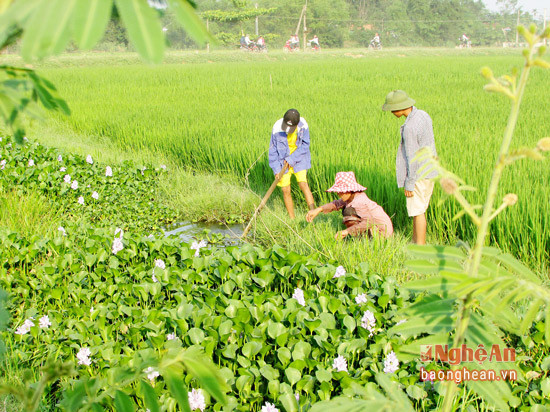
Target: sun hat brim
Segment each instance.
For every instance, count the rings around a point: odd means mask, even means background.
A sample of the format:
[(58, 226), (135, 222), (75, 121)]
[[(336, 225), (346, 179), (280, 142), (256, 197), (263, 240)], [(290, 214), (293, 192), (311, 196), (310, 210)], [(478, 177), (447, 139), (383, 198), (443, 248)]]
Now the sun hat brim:
[(388, 103), (386, 103), (382, 106), (382, 110), (385, 111), (392, 111), (403, 110), (413, 106), (415, 102), (416, 101), (409, 97), (407, 99), (401, 102), (397, 102), (392, 104)]
[(338, 193), (353, 192), (361, 192), (367, 190), (367, 188), (357, 183), (353, 184), (344, 186), (335, 184), (330, 188), (325, 191), (327, 192), (334, 192)]

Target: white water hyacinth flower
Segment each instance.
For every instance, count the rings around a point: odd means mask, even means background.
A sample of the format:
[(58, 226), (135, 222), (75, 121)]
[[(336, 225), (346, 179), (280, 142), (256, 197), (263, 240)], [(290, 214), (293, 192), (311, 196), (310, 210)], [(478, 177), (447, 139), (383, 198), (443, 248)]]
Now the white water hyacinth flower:
[(116, 255), (118, 252), (124, 249), (123, 243), (121, 238), (116, 238), (116, 236), (113, 240), (112, 249), (112, 253)]
[(361, 326), (365, 329), (366, 329), (370, 332), (369, 337), (373, 335), (375, 331), (376, 321), (374, 314), (369, 310), (368, 310), (366, 311), (365, 311), (363, 316)]
[(29, 159), (28, 164), (29, 167), (35, 166), (34, 160), (33, 159)]
[(298, 392), (295, 393), (295, 398), (297, 402), (299, 402), (300, 396)]
[(394, 352), (395, 351), (391, 351), (386, 357), (384, 361), (384, 369), (383, 369), (385, 373), (392, 373), (396, 372), (399, 368), (399, 362)]
[(162, 268), (160, 269), (164, 269), (166, 268), (165, 263), (162, 259), (156, 259), (154, 262), (155, 267)]
[(348, 372), (347, 361), (342, 355), (339, 355), (336, 359), (335, 357), (332, 367), (338, 372)]
[(9, 142), (6, 146), (6, 148), (10, 148), (11, 149), (12, 148), (12, 144), (10, 143)]
[(60, 162), (63, 160), (62, 155), (58, 155), (57, 159), (59, 163)]
[(93, 164), (93, 160), (91, 156), (92, 155), (88, 155), (86, 158), (86, 162), (90, 164)]
[(62, 167), (58, 170), (60, 170), (60, 172), (65, 172), (66, 171), (66, 167)]
[(123, 229), (119, 228), (116, 228), (115, 231), (114, 237), (115, 236), (118, 234), (119, 234), (119, 238), (122, 239), (123, 237)]
[(363, 294), (360, 294), (355, 297), (356, 304), (367, 303), (367, 296), (364, 292)]
[(84, 200), (83, 196), (79, 196), (78, 200), (77, 201), (79, 204), (84, 205)]
[(71, 182), (71, 178), (69, 174), (66, 174), (64, 177), (64, 181), (65, 183), (69, 183)]
[(22, 335), (24, 335), (30, 332), (31, 327), (35, 326), (34, 322), (33, 322), (32, 318), (28, 318), (30, 319), (26, 319), (24, 323), (20, 327), (16, 329), (15, 334)]
[(149, 367), (143, 371), (147, 374), (147, 378), (152, 382), (159, 376), (160, 376), (159, 372), (154, 368), (152, 367)]
[(90, 315), (92, 315), (94, 311), (94, 309), (92, 306), (90, 309)]
[(25, 136), (24, 138), (23, 136), (23, 141), (28, 142), (28, 138)]
[(263, 407), (262, 405), (261, 412), (279, 412), (279, 411), (275, 406), (275, 405), (268, 402), (267, 401)]
[(177, 337), (175, 333), (171, 333), (169, 334), (168, 334), (166, 338), (167, 338), (168, 341), (175, 340), (177, 339)]
[(7, 164), (7, 162), (5, 159), (1, 161), (0, 164), (0, 170), (3, 170), (4, 169), (6, 164)]
[(64, 228), (65, 227), (60, 226), (59, 228), (58, 226), (58, 230), (62, 235), (63, 236), (67, 236), (66, 232)]
[(194, 256), (197, 257), (200, 255), (200, 249), (205, 247), (207, 246), (207, 242), (204, 240), (202, 240), (199, 242), (194, 241), (191, 246), (190, 249), (196, 250)]
[(292, 298), (296, 299), (300, 305), (304, 306), (304, 308), (306, 304), (303, 290), (299, 288), (296, 288), (293, 293)]
[(39, 319), (39, 327), (42, 329), (46, 329), (50, 327), (52, 325), (49, 319), (49, 317), (47, 314)]
[(78, 189), (78, 181), (74, 180), (71, 185), (71, 189), (75, 190)]
[(92, 196), (92, 198), (97, 200), (99, 199), (99, 195), (97, 191), (94, 191), (91, 196)]
[(91, 353), (90, 349), (86, 347), (82, 347), (77, 354), (78, 364), (80, 365), (84, 365), (88, 366), (91, 365), (91, 361), (90, 357)]
[(152, 278), (153, 282), (158, 283), (158, 280), (155, 275), (153, 271)]
[(112, 175), (112, 170), (110, 166), (108, 166), (106, 167), (105, 176), (110, 177), (112, 177), (113, 173)]
[(334, 278), (338, 278), (344, 276), (346, 273), (346, 271), (343, 266), (338, 266), (336, 269), (335, 273), (333, 277)]
[(205, 410), (206, 406), (205, 398), (200, 389), (198, 390), (193, 388), (191, 392), (188, 392), (189, 405), (191, 410), (200, 410), (201, 412)]
[(163, 164), (159, 166), (161, 167), (160, 168), (164, 170), (167, 170), (167, 166)]

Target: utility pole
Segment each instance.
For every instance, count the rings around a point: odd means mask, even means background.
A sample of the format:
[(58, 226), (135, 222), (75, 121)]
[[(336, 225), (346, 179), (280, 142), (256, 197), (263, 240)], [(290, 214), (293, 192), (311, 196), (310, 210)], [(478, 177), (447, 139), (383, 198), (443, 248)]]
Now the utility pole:
[(307, 6), (307, 0), (306, 0), (306, 4), (303, 6), (298, 23), (296, 28), (295, 35), (298, 36), (301, 23), (303, 18), (304, 22), (304, 30), (303, 28), (304, 34), (303, 32), (304, 38), (304, 42), (303, 46), (305, 52), (306, 48), (306, 15), (305, 17)]
[[(210, 47), (209, 47), (210, 45), (208, 41), (206, 44), (206, 52), (208, 53), (210, 51)], [(209, 19), (206, 19), (206, 28), (208, 32), (209, 26)]]
[[(255, 19), (255, 32), (256, 38), (258, 37), (259, 33), (259, 27), (258, 14)], [(256, 3), (255, 6), (256, 9), (258, 9), (258, 3)]]
[[(544, 11), (544, 15), (543, 30), (547, 29), (546, 28), (547, 16), (547, 10), (545, 7)], [(548, 42), (548, 39), (545, 39), (545, 44), (549, 43)]]
[(519, 28), (520, 22), (520, 9), (518, 9), (517, 14), (516, 34), (516, 48), (519, 47), (519, 33), (517, 29), (518, 26)]
[(307, 33), (306, 20), (307, 4), (307, 0), (306, 1), (306, 2), (303, 9), (303, 20), (304, 18), (303, 25), (303, 43), (304, 51), (307, 51)]

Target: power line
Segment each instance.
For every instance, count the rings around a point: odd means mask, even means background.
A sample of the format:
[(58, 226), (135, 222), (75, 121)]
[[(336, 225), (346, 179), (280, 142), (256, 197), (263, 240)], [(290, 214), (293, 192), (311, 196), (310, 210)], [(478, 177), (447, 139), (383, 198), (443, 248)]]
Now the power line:
[[(319, 21), (344, 22), (349, 23), (359, 23), (363, 24), (380, 23), (450, 23), (473, 22), (499, 23), (505, 20), (501, 18), (481, 19), (468, 19), (446, 20), (435, 20), (431, 19), (427, 20), (383, 20), (385, 19), (377, 20), (367, 20), (345, 19), (314, 18), (312, 17), (308, 20)], [(260, 19), (283, 19), (293, 21), (291, 20), (298, 20), (294, 18), (290, 18), (279, 16), (259, 16)], [(509, 17), (511, 21), (515, 18)]]

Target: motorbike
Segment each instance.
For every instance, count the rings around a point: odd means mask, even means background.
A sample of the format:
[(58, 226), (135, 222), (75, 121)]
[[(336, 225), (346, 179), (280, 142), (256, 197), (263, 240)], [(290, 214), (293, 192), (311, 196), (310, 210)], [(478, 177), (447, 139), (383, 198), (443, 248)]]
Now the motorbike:
[(320, 51), (321, 49), (319, 44), (314, 42), (309, 41), (308, 43), (308, 47), (309, 47), (314, 51)]
[(376, 42), (373, 40), (371, 40), (370, 45), (369, 43), (368, 49), (379, 50), (383, 49), (382, 48), (382, 46), (380, 42)]
[(286, 52), (295, 52), (300, 51), (299, 45), (296, 45), (289, 42), (288, 39), (283, 47), (283, 51)]
[(256, 44), (255, 42), (251, 42), (247, 45), (243, 44), (240, 45), (240, 49), (245, 51), (254, 52), (259, 52), (260, 50), (260, 49)]

